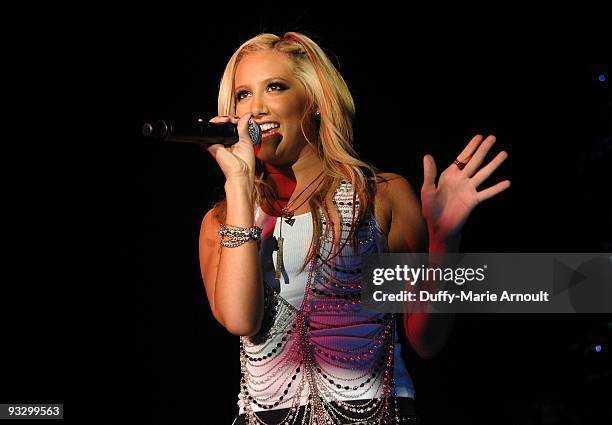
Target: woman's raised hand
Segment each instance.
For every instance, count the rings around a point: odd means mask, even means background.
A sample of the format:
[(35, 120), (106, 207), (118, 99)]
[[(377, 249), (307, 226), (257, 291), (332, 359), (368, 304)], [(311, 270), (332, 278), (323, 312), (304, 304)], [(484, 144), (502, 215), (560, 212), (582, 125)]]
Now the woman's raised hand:
[(461, 162), (466, 164), (462, 170), (454, 162), (441, 173), (437, 186), (435, 181), (437, 173), (435, 161), (431, 155), (425, 155), (423, 160), (424, 172), (424, 181), (421, 191), (422, 212), (428, 226), (430, 240), (443, 241), (458, 235), (473, 209), (481, 202), (496, 195), (510, 187), (510, 180), (505, 180), (485, 189), (478, 191), (477, 189), (501, 164), (509, 156), (505, 151), (501, 151), (487, 164), (480, 168), (486, 155), (497, 139), (492, 135), (483, 140), (483, 136), (477, 134), (467, 145), (457, 158)]

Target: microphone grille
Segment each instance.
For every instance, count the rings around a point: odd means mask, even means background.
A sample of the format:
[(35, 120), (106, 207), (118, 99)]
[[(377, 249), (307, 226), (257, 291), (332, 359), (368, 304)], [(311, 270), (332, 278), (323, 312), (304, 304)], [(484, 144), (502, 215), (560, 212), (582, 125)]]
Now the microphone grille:
[(250, 119), (248, 123), (248, 131), (254, 145), (260, 144), (261, 140), (261, 129), (260, 127), (254, 120)]

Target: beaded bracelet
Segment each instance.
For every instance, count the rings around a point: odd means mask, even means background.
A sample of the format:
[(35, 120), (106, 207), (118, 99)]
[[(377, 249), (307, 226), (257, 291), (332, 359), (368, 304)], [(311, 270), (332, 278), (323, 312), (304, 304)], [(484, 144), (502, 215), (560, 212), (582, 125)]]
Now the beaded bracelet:
[(228, 247), (230, 248), (237, 247), (247, 242), (248, 240), (252, 239), (259, 241), (261, 236), (262, 228), (255, 226), (248, 228), (239, 227), (222, 224), (219, 231), (219, 235), (222, 237), (221, 244), (224, 247)]

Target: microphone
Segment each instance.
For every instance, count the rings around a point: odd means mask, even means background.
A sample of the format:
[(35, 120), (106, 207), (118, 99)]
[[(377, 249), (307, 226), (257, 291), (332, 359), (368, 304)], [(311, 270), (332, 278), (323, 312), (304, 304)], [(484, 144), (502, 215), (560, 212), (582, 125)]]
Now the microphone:
[[(174, 122), (159, 120), (153, 123), (146, 122), (142, 128), (142, 133), (144, 137), (152, 139), (157, 139), (169, 142), (192, 143), (205, 147), (215, 144), (222, 144), (226, 146), (230, 146), (238, 142), (239, 138), (236, 125), (230, 122), (226, 123), (211, 123), (201, 118), (197, 118), (189, 123)], [(254, 145), (261, 143), (261, 127), (251, 118), (248, 123), (248, 131)]]

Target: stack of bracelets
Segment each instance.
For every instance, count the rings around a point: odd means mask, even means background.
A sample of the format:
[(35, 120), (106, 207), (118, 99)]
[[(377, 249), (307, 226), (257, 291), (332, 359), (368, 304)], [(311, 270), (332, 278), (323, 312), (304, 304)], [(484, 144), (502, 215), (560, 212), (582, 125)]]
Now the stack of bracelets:
[(222, 224), (219, 231), (219, 235), (222, 237), (221, 246), (230, 248), (237, 247), (245, 243), (251, 239), (259, 241), (261, 236), (262, 228), (255, 226), (248, 228), (239, 227)]

